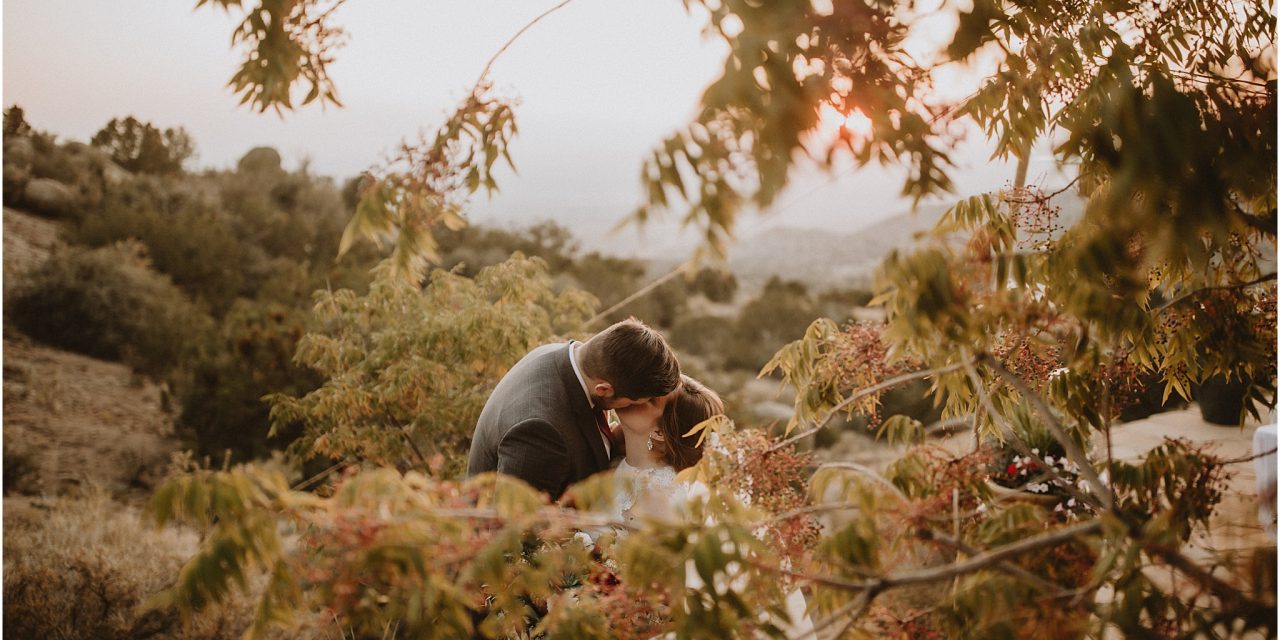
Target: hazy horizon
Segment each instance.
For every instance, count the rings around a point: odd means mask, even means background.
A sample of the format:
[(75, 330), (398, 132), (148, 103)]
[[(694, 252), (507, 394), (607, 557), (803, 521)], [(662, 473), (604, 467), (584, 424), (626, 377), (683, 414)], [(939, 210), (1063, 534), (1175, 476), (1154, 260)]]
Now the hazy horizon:
[[(67, 139), (87, 140), (111, 118), (132, 115), (161, 127), (185, 127), (197, 142), (196, 168), (227, 168), (255, 145), (279, 149), (290, 169), (308, 160), (311, 172), (343, 180), (374, 164), (402, 139), (433, 130), (469, 89), (485, 62), (514, 32), (554, 3), (385, 0), (347, 3), (334, 17), (349, 35), (331, 68), (344, 108), (303, 107), (282, 117), (243, 109), (226, 85), (240, 58), (228, 45), (237, 16), (206, 8), (193, 12), (194, 0), (121, 0), (110, 4), (51, 0), (12, 0), (4, 4), (4, 103), (22, 105), (32, 125)], [(705, 17), (686, 13), (680, 2), (633, 3), (622, 0), (580, 0), (547, 17), (527, 32), (496, 64), (491, 75), (497, 90), (521, 99), (515, 115), (521, 131), (510, 147), (518, 172), (499, 171), (499, 194), (473, 198), (467, 217), (478, 223), (523, 226), (551, 218), (572, 229), (587, 249), (607, 248), (616, 253), (648, 256), (685, 252), (698, 241), (692, 232), (677, 233), (674, 222), (654, 222), (642, 232), (606, 233), (640, 203), (639, 173), (643, 157), (667, 134), (683, 126), (695, 114), (702, 89), (719, 74), (724, 45), (700, 36)], [(896, 167), (836, 168), (833, 178), (801, 159), (792, 184), (768, 216), (744, 215), (737, 231), (742, 238), (775, 226), (824, 228), (851, 232), (911, 208), (899, 194), (904, 173)], [(1012, 165), (988, 161), (979, 144), (957, 149), (957, 195), (998, 188), (1012, 177)], [(1031, 172), (1051, 170), (1051, 164), (1036, 163)]]

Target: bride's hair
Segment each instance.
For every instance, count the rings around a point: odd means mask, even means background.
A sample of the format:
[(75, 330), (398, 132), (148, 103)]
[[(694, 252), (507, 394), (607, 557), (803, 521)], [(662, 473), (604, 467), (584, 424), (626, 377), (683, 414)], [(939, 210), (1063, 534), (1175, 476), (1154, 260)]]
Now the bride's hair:
[(724, 413), (724, 404), (717, 394), (696, 380), (686, 375), (681, 375), (681, 383), (674, 396), (667, 404), (658, 422), (657, 428), (665, 440), (655, 443), (655, 452), (661, 460), (680, 471), (696, 464), (702, 457), (702, 449), (698, 445), (699, 434), (684, 436), (691, 428), (708, 419)]

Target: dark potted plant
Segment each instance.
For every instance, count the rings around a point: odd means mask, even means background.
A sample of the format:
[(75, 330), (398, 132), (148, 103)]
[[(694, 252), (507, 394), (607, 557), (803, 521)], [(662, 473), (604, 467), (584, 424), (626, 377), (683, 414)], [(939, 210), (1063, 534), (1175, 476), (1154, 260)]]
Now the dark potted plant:
[(1196, 394), (1202, 417), (1205, 421), (1214, 424), (1236, 426), (1241, 425), (1247, 393), (1252, 381), (1242, 375), (1228, 376), (1219, 374), (1205, 380), (1198, 386)]

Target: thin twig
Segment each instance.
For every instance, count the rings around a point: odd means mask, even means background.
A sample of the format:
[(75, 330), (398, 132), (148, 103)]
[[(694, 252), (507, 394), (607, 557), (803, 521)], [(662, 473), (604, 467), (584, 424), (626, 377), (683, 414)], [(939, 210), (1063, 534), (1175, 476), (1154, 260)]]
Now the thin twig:
[(1081, 179), (1081, 175), (1077, 175), (1063, 187), (1053, 192), (1046, 195), (1035, 196), (1029, 199), (1003, 198), (1004, 201), (1015, 204), (1035, 204), (1049, 201), (1065, 192), (1071, 188)]
[(813, 624), (811, 629), (795, 640), (806, 640), (809, 638), (817, 638), (820, 631), (851, 614), (856, 609), (860, 606), (859, 600), (854, 598), (827, 617)]
[[(1083, 492), (1072, 482), (1062, 476), (1053, 465), (1048, 464), (1039, 454), (1033, 451), (1022, 439), (1012, 427), (1005, 423), (1003, 416), (995, 408), (990, 396), (990, 392), (983, 383), (974, 366), (970, 365), (965, 368), (968, 375), (982, 404), (983, 409), (988, 413), (993, 421), (999, 421), (1003, 433), (1009, 435), (1010, 443), (1021, 455), (1029, 458), (1046, 473), (1059, 482), (1064, 489), (1083, 502), (1095, 506), (1101, 506), (1098, 498)], [(1080, 466), (1081, 462), (1075, 461), (1076, 465)]]
[(980, 552), (963, 561), (941, 566), (886, 575), (879, 578), (864, 580), (851, 580), (834, 576), (806, 573), (771, 565), (760, 561), (747, 560), (750, 565), (782, 575), (807, 581), (811, 583), (846, 590), (872, 590), (878, 593), (889, 589), (916, 584), (941, 581), (987, 568), (1021, 554), (1060, 544), (1102, 530), (1101, 520), (1091, 520), (1077, 525), (1057, 529), (996, 548)]
[(1261, 611), (1268, 607), (1264, 604), (1248, 596), (1242, 591), (1207, 571), (1178, 551), (1164, 545), (1152, 542), (1144, 545), (1145, 550), (1152, 555), (1161, 559), (1220, 598), (1226, 603), (1246, 603), (1250, 609)]
[(855, 471), (871, 478), (889, 489), (896, 495), (906, 502), (910, 500), (898, 487), (874, 470), (864, 465), (848, 461), (841, 461), (821, 464), (817, 469), (842, 469)]
[(1007, 382), (1027, 400), (1041, 417), (1046, 426), (1063, 447), (1069, 459), (1075, 462), (1084, 477), (1105, 508), (1109, 509), (1113, 502), (1113, 497), (1109, 488), (1103, 483), (1087, 457), (1074, 440), (1070, 438), (1041, 396), (1032, 390), (1016, 375), (1011, 372), (1001, 362), (985, 354), (981, 360)]
[(1274, 447), (1269, 450), (1244, 457), (1234, 458), (1221, 461), (1220, 464), (1225, 465), (1237, 464), (1241, 463), (1250, 462), (1257, 459), (1278, 454), (1277, 453), (1277, 448)]
[(849, 511), (858, 510), (859, 506), (843, 503), (827, 503), (825, 504), (809, 505), (784, 512), (773, 517), (770, 521), (771, 524), (775, 524), (803, 516), (821, 513), (825, 513), (839, 511)]
[(400, 432), (404, 440), (409, 446), (411, 450), (416, 456), (423, 467), (425, 469), (429, 467), (429, 462), (427, 458), (419, 448), (410, 435), (407, 426), (402, 426)]
[(1198, 289), (1181, 295), (1174, 298), (1155, 308), (1153, 312), (1157, 314), (1190, 298), (1198, 296), (1209, 291), (1222, 290), (1230, 290), (1246, 288), (1269, 281), (1275, 280), (1278, 277), (1276, 271), (1262, 276), (1247, 282), (1229, 285), (1211, 286)]
[(692, 263), (686, 262), (623, 299), (617, 303), (595, 315), (586, 322), (585, 326), (590, 327), (639, 298), (654, 290), (691, 267)]
[(483, 84), (496, 60), (519, 38), (527, 31), (537, 23), (549, 15), (569, 4), (573, 0), (563, 0), (534, 18), (512, 36), (488, 61), (480, 73), (474, 86), (473, 93)]
[(303, 491), (325, 479), (336, 471), (349, 465), (349, 462), (344, 460), (334, 464), (310, 478), (302, 481), (291, 488), (296, 491)]
[[(1073, 593), (1065, 591), (1061, 586), (1034, 574), (1019, 566), (1008, 561), (1003, 561), (995, 564), (996, 569), (1018, 578), (1047, 594), (1055, 598), (1071, 597)], [(926, 530), (921, 533), (927, 533), (926, 538), (931, 539), (952, 547), (970, 556), (980, 555), (983, 551), (960, 540), (932, 530)]]
[(831, 409), (826, 418), (816, 425), (797, 434), (789, 437), (773, 445), (768, 451), (773, 452), (779, 450), (815, 433), (823, 428), (837, 414), (859, 399), (902, 383), (955, 371), (964, 367), (966, 363), (960, 363), (938, 368), (909, 373), (897, 376), (868, 387), (861, 388)]

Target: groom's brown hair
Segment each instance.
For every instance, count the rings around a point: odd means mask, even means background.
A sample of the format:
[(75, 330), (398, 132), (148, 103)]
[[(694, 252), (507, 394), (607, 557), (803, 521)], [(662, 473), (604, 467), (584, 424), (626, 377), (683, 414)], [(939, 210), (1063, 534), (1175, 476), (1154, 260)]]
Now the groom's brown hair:
[(680, 384), (680, 368), (675, 355), (660, 334), (634, 318), (629, 318), (604, 329), (581, 346), (581, 366), (587, 376), (607, 381), (612, 385), (616, 396), (635, 400), (665, 396)]

